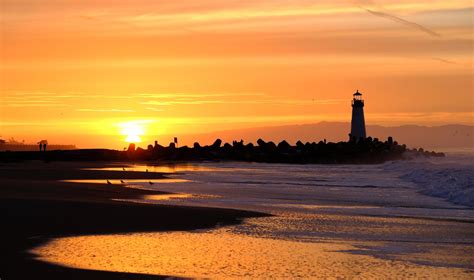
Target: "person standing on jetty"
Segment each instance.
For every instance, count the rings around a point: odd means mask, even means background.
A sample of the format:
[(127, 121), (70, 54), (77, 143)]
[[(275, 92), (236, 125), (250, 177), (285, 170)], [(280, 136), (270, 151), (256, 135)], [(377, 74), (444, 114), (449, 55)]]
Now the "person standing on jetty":
[(39, 151), (46, 151), (47, 144), (47, 140), (42, 140), (38, 142), (39, 146)]

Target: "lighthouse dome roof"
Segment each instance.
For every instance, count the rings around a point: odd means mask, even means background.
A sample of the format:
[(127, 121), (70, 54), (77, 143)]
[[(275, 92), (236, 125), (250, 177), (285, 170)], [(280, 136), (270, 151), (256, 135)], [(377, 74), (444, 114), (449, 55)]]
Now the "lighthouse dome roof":
[(356, 93), (352, 94), (355, 96), (361, 96), (362, 95), (357, 89)]

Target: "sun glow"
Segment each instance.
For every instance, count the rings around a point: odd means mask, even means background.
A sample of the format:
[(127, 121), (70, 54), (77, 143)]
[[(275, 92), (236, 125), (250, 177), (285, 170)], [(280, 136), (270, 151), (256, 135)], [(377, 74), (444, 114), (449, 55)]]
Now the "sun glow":
[(145, 128), (142, 123), (136, 122), (126, 122), (128, 123), (124, 123), (120, 124), (121, 130), (121, 134), (125, 136), (126, 136), (125, 141), (131, 143), (139, 143), (143, 140), (141, 138), (145, 133)]

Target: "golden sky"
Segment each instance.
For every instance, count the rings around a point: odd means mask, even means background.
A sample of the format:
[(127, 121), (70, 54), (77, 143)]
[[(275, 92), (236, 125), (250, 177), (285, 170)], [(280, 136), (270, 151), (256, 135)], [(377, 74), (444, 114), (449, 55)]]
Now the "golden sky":
[(51, 143), (71, 143), (83, 147), (122, 147), (127, 128), (138, 129), (144, 141), (150, 141), (161, 135), (178, 135), (247, 127), (310, 123), (322, 121), (350, 121), (350, 95), (358, 88), (365, 96), (366, 123), (388, 125), (411, 124), (435, 125), (450, 123), (474, 124), (473, 75), (473, 1), (346, 1), (272, 0), (242, 1), (228, 0), (210, 1), (127, 0), (113, 1), (65, 0), (0, 0), (0, 103), (0, 137), (34, 142), (46, 138)]

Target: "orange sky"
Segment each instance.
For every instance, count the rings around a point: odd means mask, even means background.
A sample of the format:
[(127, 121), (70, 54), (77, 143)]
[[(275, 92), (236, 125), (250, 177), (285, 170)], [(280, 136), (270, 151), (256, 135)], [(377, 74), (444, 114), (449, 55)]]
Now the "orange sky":
[(119, 1), (53, 0), (1, 0), (0, 99), (0, 137), (34, 142), (46, 138), (52, 143), (71, 143), (83, 147), (123, 147), (125, 138), (124, 127), (136, 125), (142, 130), (142, 140), (150, 141), (162, 134), (177, 135), (246, 127), (331, 121), (350, 121), (350, 97), (359, 88), (366, 100), (366, 121), (372, 124), (395, 125), (407, 123), (433, 125), (451, 123), (474, 124), (473, 75), (473, 1), (288, 1), (284, 0), (262, 1), (167, 1), (123, 0)]

